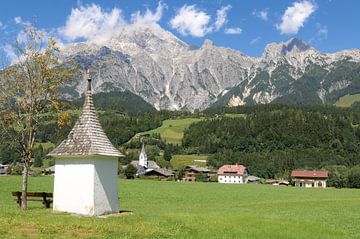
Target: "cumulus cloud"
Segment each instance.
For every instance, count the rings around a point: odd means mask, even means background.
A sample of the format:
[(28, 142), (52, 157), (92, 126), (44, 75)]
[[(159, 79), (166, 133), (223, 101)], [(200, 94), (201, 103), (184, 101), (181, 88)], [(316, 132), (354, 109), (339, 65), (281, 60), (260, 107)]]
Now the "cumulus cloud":
[(67, 40), (72, 41), (78, 39), (92, 40), (96, 43), (100, 43), (105, 41), (110, 38), (113, 33), (119, 29), (121, 25), (125, 24), (125, 20), (123, 18), (121, 14), (121, 10), (117, 8), (113, 8), (112, 10), (108, 12), (103, 10), (100, 6), (95, 4), (89, 5), (82, 5), (77, 8), (73, 8), (70, 15), (67, 19), (65, 26), (59, 29), (59, 33)]
[(280, 30), (281, 35), (282, 34), (296, 34), (310, 16), (316, 9), (316, 7), (312, 2), (305, 0), (301, 2), (295, 2), (292, 6), (288, 7), (282, 17), (282, 20), (280, 24), (276, 25), (277, 29)]
[(252, 14), (257, 17), (264, 21), (268, 21), (268, 9), (264, 9), (259, 11), (255, 10), (254, 10)]
[(223, 27), (223, 25), (227, 23), (227, 12), (231, 9), (231, 5), (226, 5), (228, 6), (223, 6), (223, 7), (217, 10), (217, 15), (216, 20), (214, 25), (215, 31), (217, 31)]
[(195, 5), (185, 5), (179, 9), (176, 16), (171, 19), (170, 23), (171, 27), (177, 30), (183, 35), (189, 35), (197, 37), (202, 37), (211, 31), (209, 24), (211, 17), (203, 11), (198, 10)]
[(217, 13), (215, 21), (213, 24), (210, 24), (211, 16), (204, 11), (197, 9), (195, 5), (186, 5), (186, 4), (178, 10), (176, 15), (170, 20), (170, 25), (172, 28), (177, 30), (180, 34), (185, 35), (190, 35), (194, 37), (202, 37), (211, 32), (220, 30), (227, 22), (227, 12), (231, 9), (231, 5), (224, 6), (217, 10)]
[(238, 27), (236, 28), (226, 28), (224, 31), (225, 34), (240, 34), (242, 33), (242, 29)]
[(132, 14), (131, 17), (131, 21), (136, 24), (139, 23), (151, 24), (156, 23), (161, 19), (164, 9), (168, 8), (167, 7), (167, 5), (160, 1), (159, 3), (158, 1), (158, 5), (155, 12), (150, 11), (152, 10), (146, 9), (146, 12), (143, 14), (140, 13), (140, 11), (138, 11)]

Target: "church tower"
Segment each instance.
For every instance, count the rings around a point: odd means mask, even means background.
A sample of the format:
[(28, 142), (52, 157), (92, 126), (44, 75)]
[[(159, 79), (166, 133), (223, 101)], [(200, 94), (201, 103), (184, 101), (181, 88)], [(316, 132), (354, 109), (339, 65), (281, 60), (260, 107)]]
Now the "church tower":
[(118, 158), (123, 156), (111, 143), (105, 134), (98, 120), (93, 103), (91, 88), (91, 78), (87, 76), (88, 84), (85, 94), (85, 101), (81, 115), (66, 139), (48, 155), (55, 158), (54, 198), (53, 211), (66, 212), (92, 216), (119, 212), (118, 191), (118, 177), (117, 173), (118, 167)]
[(139, 166), (142, 167), (146, 169), (148, 168), (148, 164), (147, 155), (145, 149), (144, 142), (142, 145), (142, 149), (140, 154), (139, 157)]

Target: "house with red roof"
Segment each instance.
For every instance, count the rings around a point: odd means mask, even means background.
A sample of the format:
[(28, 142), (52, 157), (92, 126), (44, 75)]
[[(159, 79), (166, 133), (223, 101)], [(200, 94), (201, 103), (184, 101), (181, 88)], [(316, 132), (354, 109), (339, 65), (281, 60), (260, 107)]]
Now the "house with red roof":
[(324, 170), (319, 171), (315, 170), (293, 170), (291, 173), (292, 181), (296, 184), (294, 185), (298, 187), (313, 188), (326, 188), (326, 186), (328, 175), (328, 171)]
[(223, 166), (219, 168), (217, 173), (218, 175), (218, 182), (221, 183), (238, 183), (240, 184), (247, 183), (247, 179), (249, 175), (248, 170), (245, 166), (241, 165), (223, 165)]

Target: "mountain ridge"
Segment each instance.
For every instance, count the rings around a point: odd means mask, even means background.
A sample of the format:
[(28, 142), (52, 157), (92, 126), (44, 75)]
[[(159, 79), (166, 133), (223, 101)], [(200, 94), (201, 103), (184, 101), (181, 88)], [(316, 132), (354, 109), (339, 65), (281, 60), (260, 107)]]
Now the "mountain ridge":
[[(311, 97), (311, 103), (331, 103), (336, 94), (340, 94), (348, 89), (347, 93), (360, 90), (358, 86), (358, 77), (360, 66), (360, 49), (345, 50), (334, 53), (321, 53), (299, 38), (292, 38), (285, 42), (267, 44), (261, 57), (252, 57), (234, 49), (215, 46), (212, 41), (206, 39), (200, 48), (193, 48), (156, 24), (150, 25), (130, 25), (101, 45), (97, 45), (91, 41), (73, 44), (66, 47), (63, 53), (63, 61), (69, 63), (75, 63), (81, 68), (91, 68), (93, 72), (95, 92), (122, 91), (129, 91), (141, 97), (157, 109), (188, 110), (203, 109), (222, 100), (225, 105), (234, 106), (245, 104), (256, 104), (269, 103), (275, 100), (284, 99), (297, 103), (301, 97), (306, 96), (300, 92), (309, 87), (311, 94), (305, 97)], [(79, 78), (67, 85), (68, 89), (65, 98), (76, 98), (80, 96), (85, 85)], [(347, 77), (339, 77), (344, 68), (352, 73), (343, 72)], [(311, 75), (317, 75), (314, 79), (310, 81)]]

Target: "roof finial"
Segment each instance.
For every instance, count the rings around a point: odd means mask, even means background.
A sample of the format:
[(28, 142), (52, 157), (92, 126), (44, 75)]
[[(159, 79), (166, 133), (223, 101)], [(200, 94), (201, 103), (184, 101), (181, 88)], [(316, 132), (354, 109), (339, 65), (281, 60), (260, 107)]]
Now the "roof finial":
[(91, 91), (91, 82), (90, 71), (88, 68), (84, 74), (85, 77), (88, 81), (88, 86), (87, 90), (90, 91)]

